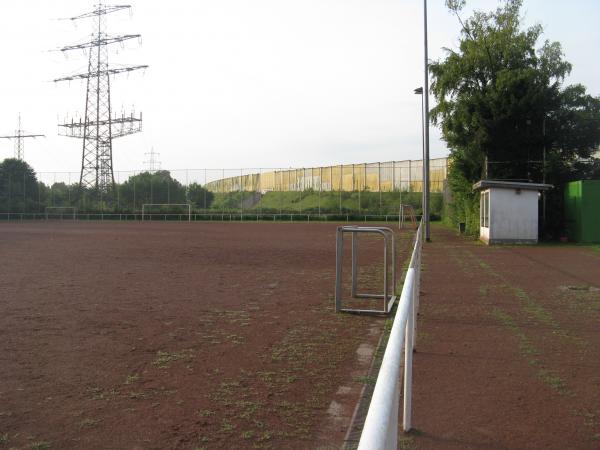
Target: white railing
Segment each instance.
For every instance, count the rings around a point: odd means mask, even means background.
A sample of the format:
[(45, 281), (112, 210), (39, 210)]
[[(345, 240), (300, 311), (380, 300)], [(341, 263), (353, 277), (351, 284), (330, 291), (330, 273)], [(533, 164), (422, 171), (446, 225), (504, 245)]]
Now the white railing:
[[(300, 221), (317, 222), (321, 221), (350, 222), (394, 222), (398, 221), (398, 215), (353, 214), (313, 213), (286, 213), (238, 212), (192, 212), (191, 216), (187, 213), (152, 213), (144, 212), (143, 219), (157, 220), (190, 221), (214, 221)], [(0, 213), (0, 221), (13, 221), (59, 219), (71, 219), (83, 221), (142, 221), (142, 212), (115, 213), (103, 212), (83, 212), (77, 211), (75, 215), (63, 213), (49, 212), (32, 213), (22, 212)]]
[[(418, 229), (409, 267), (405, 279), (399, 303), (367, 415), (359, 443), (359, 450), (373, 450), (396, 449), (398, 443), (399, 405), (401, 391), (403, 394), (403, 428), (405, 432), (411, 430), (412, 388), (412, 358), (416, 340), (416, 316), (419, 304), (420, 274), (422, 242), (422, 223)], [(404, 384), (400, 387), (400, 379), (403, 349), (404, 347)]]

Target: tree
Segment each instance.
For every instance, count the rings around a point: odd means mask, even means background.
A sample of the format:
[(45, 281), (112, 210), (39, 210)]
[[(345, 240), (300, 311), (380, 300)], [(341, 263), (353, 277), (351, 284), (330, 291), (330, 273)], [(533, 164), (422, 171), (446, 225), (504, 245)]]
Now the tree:
[(171, 203), (187, 203), (185, 187), (178, 181), (172, 178), (170, 172), (165, 170), (153, 172), (145, 172), (132, 176), (120, 186), (118, 186), (120, 197), (119, 201), (122, 208), (133, 210), (139, 210), (144, 203), (164, 204)]
[(214, 197), (213, 192), (209, 191), (197, 183), (193, 183), (188, 186), (188, 198), (189, 202), (193, 204), (197, 208), (201, 209), (205, 209), (209, 208), (213, 201)]
[(79, 186), (78, 184), (72, 185), (68, 185), (63, 182), (54, 182), (50, 187), (48, 202), (48, 206), (53, 206), (60, 207), (64, 206), (68, 207), (73, 206), (77, 197)]
[(565, 77), (570, 73), (571, 65), (564, 61), (560, 43), (547, 41), (535, 49), (543, 30), (539, 24), (523, 30), (519, 16), (522, 0), (506, 0), (495, 11), (488, 13), (478, 11), (465, 21), (460, 15), (466, 0), (447, 0), (446, 4), (457, 17), (462, 27), (460, 43), (457, 50), (446, 49), (446, 58), (429, 65), (433, 79), (432, 90), (438, 104), (431, 112), (434, 123), (441, 125), (442, 135), (450, 150), (451, 162), (449, 173), (449, 183), (454, 195), (454, 221), (466, 221), (471, 229), (476, 228), (478, 203), (470, 186), (480, 178), (506, 179), (520, 179), (559, 184), (576, 176), (574, 161), (588, 156), (600, 144), (600, 98), (589, 96), (582, 85), (562, 87)]
[(24, 161), (12, 158), (4, 159), (0, 164), (0, 210), (3, 212), (27, 212), (35, 210), (37, 206), (38, 196), (38, 185), (36, 176), (34, 170)]

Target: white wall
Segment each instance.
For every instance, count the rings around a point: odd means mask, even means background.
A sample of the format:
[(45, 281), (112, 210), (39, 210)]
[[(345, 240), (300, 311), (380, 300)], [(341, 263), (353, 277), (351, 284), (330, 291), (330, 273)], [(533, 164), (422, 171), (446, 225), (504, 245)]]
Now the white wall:
[(490, 188), (490, 218), (489, 239), (492, 243), (496, 241), (537, 241), (538, 237), (538, 192), (534, 190), (522, 190), (499, 188)]

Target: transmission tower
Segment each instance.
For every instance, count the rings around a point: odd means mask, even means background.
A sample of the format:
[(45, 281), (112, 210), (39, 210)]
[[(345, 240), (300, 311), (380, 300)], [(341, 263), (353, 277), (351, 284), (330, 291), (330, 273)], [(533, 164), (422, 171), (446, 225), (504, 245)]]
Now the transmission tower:
[(24, 139), (27, 138), (46, 137), (42, 134), (26, 134), (22, 129), (20, 112), (19, 114), (18, 123), (18, 127), (14, 135), (0, 136), (0, 139), (15, 139), (14, 157), (19, 160), (24, 160)]
[(154, 148), (152, 147), (150, 152), (146, 152), (145, 155), (149, 155), (149, 159), (148, 160), (143, 162), (143, 164), (146, 164), (150, 173), (152, 173), (156, 171), (161, 169), (161, 162), (155, 158), (161, 154), (154, 152)]
[(146, 69), (148, 65), (136, 65), (109, 69), (108, 58), (108, 45), (132, 39), (141, 38), (139, 34), (111, 36), (106, 33), (106, 14), (131, 8), (131, 5), (106, 5), (101, 3), (96, 5), (94, 10), (68, 19), (72, 21), (90, 18), (94, 19), (94, 30), (91, 41), (64, 47), (59, 51), (84, 50), (89, 52), (88, 69), (87, 73), (78, 74), (56, 79), (54, 81), (86, 80), (87, 84), (86, 96), (85, 117), (59, 124), (59, 135), (83, 139), (83, 148), (80, 181), (80, 187), (97, 189), (101, 193), (110, 191), (114, 186), (112, 139), (139, 132), (142, 128), (142, 113), (137, 118), (133, 111), (128, 115), (112, 115), (110, 83), (111, 76), (140, 69)]

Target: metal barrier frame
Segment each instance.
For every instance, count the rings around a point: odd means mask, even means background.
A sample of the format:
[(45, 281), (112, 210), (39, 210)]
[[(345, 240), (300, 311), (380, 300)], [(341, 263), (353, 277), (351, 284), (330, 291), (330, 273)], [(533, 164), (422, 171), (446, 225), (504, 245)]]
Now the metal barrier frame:
[[(394, 233), (391, 228), (382, 227), (341, 226), (337, 228), (336, 237), (336, 276), (335, 299), (335, 312), (342, 312), (364, 313), (381, 314), (388, 314), (391, 310), (396, 300), (395, 289), (396, 291), (396, 249)], [(384, 266), (383, 294), (370, 294), (357, 292), (358, 282), (358, 233), (373, 233), (383, 236), (384, 242), (383, 262)], [(364, 309), (344, 308), (342, 304), (343, 302), (342, 287), (342, 271), (344, 247), (344, 233), (351, 233), (352, 237), (352, 253), (351, 292), (351, 298), (382, 299), (383, 301), (382, 309)], [(388, 290), (388, 274), (389, 270), (388, 257), (388, 248), (391, 241), (392, 277), (392, 288), (390, 294)]]
[[(412, 396), (412, 364), (413, 352), (416, 345), (416, 321), (419, 305), (421, 256), (422, 252), (423, 228), (421, 222), (416, 235), (415, 242), (409, 266), (403, 286), (402, 292), (377, 380), (359, 443), (358, 450), (373, 450), (396, 449), (398, 444), (399, 403), (401, 391), (403, 392), (403, 429), (406, 433), (411, 430)], [(401, 365), (403, 352), (404, 360), (403, 387), (400, 386)]]

